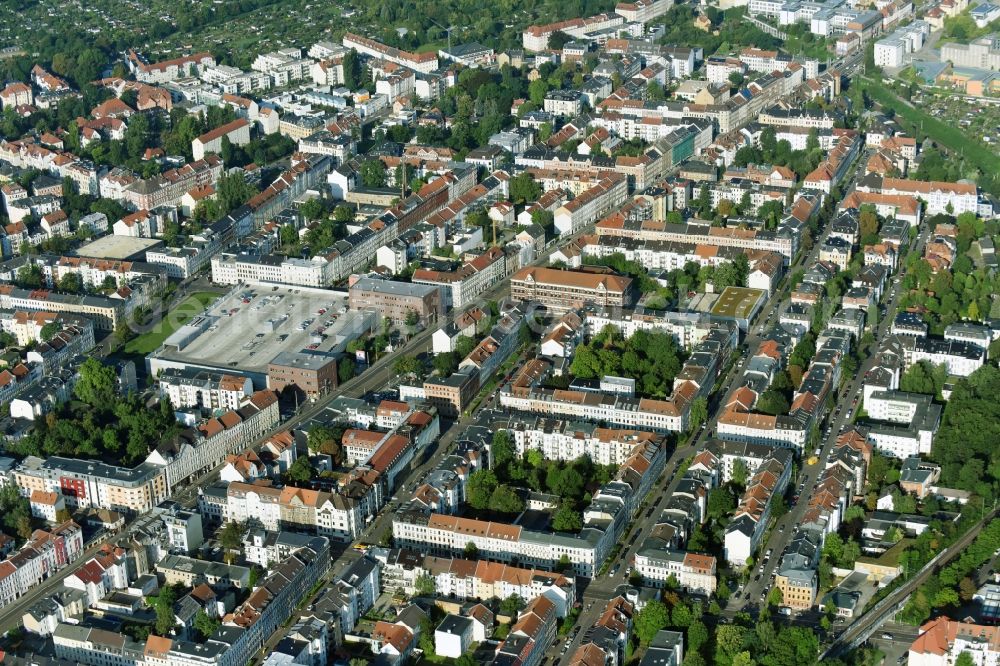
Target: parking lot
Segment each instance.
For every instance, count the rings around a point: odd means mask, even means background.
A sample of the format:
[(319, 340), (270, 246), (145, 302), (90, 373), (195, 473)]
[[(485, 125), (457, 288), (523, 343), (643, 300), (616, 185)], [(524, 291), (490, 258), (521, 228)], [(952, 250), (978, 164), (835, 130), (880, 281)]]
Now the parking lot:
[(348, 310), (347, 293), (327, 290), (254, 285), (235, 290), (215, 303), (202, 315), (194, 318), (167, 340), (159, 356), (165, 359), (257, 372), (265, 371), (269, 362), (281, 352), (308, 350), (321, 354), (339, 352), (362, 331), (374, 325), (375, 315)]

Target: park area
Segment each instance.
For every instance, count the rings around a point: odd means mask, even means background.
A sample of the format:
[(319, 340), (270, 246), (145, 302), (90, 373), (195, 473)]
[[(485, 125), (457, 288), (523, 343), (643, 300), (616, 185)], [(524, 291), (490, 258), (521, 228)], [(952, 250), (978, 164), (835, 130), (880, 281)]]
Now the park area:
[(159, 319), (153, 323), (150, 329), (127, 342), (124, 349), (126, 354), (135, 355), (146, 355), (158, 349), (167, 338), (180, 327), (205, 310), (220, 294), (209, 292), (195, 292), (189, 296)]

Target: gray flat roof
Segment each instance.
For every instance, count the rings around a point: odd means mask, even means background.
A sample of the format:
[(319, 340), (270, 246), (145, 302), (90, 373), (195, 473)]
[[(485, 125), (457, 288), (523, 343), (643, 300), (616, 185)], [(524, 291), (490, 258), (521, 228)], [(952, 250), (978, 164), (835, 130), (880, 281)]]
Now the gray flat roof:
[(124, 260), (139, 255), (143, 255), (147, 251), (164, 244), (162, 240), (149, 238), (136, 238), (109, 234), (79, 247), (76, 252), (77, 256), (95, 258)]

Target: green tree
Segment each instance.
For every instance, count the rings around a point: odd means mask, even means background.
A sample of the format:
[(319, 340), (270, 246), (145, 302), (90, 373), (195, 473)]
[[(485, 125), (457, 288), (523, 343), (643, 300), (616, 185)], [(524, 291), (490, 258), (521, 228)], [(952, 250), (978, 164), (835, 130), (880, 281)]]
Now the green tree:
[(541, 188), (531, 175), (525, 172), (518, 175), (511, 179), (509, 185), (509, 191), (511, 200), (516, 204), (536, 201), (541, 194)]
[(467, 500), (470, 505), (476, 509), (482, 510), (490, 508), (490, 501), (499, 484), (495, 474), (492, 470), (477, 470), (470, 475), (466, 488)]
[(971, 654), (967, 651), (963, 651), (963, 652), (959, 654), (954, 663), (954, 666), (975, 666), (976, 663)]
[(105, 365), (93, 357), (89, 357), (80, 367), (78, 372), (79, 378), (74, 388), (74, 392), (78, 399), (96, 409), (106, 409), (113, 405), (117, 394), (118, 382), (114, 369)]
[(708, 415), (708, 407), (707, 400), (704, 396), (700, 396), (692, 402), (689, 412), (689, 430), (693, 431), (698, 428), (707, 421)]
[(454, 373), (458, 368), (458, 361), (454, 352), (447, 352), (434, 355), (433, 366), (435, 370), (440, 376), (447, 377)]
[(359, 55), (356, 50), (352, 48), (345, 54), (342, 62), (342, 66), (344, 74), (344, 84), (350, 91), (355, 91), (362, 87), (364, 78), (363, 67)]
[(479, 555), (479, 550), (475, 543), (470, 541), (466, 545), (463, 550), (463, 558), (470, 560), (474, 560), (478, 559)]
[(42, 341), (48, 341), (57, 333), (62, 329), (61, 325), (56, 322), (51, 322), (43, 326), (39, 334)]
[(745, 488), (749, 479), (749, 469), (745, 461), (741, 459), (737, 459), (733, 464), (731, 480), (734, 485)]
[(219, 215), (225, 215), (247, 202), (255, 193), (253, 188), (239, 172), (221, 176), (216, 183), (217, 201), (220, 211)]
[(19, 268), (16, 275), (16, 283), (20, 286), (26, 288), (35, 288), (43, 286), (43, 275), (40, 267), (32, 262), (24, 265)]
[(338, 380), (341, 385), (349, 381), (354, 378), (356, 372), (354, 360), (349, 357), (343, 357), (337, 366), (338, 376)]
[(510, 463), (514, 461), (515, 453), (514, 445), (509, 431), (504, 429), (499, 429), (494, 433), (490, 448), (491, 468), (496, 469), (505, 469)]
[(171, 634), (176, 623), (175, 620), (174, 605), (176, 601), (176, 589), (171, 585), (164, 585), (160, 590), (155, 603), (154, 608), (156, 616), (155, 629), (157, 634), (165, 637)]
[(27, 539), (33, 531), (31, 523), (31, 512), (28, 499), (20, 495), (18, 488), (15, 484), (7, 484), (0, 487), (0, 515), (4, 533), (12, 537), (18, 537), (22, 539)]
[(678, 602), (671, 611), (671, 626), (679, 628), (688, 628), (694, 620), (694, 616), (689, 606), (682, 602)]
[(707, 628), (701, 621), (696, 619), (690, 625), (687, 629), (687, 644), (686, 648), (689, 654), (698, 653), (702, 646), (706, 644), (709, 638), (709, 633)]
[(304, 485), (309, 483), (316, 475), (316, 471), (310, 462), (308, 456), (299, 456), (289, 468), (285, 474), (286, 482), (293, 484)]
[(299, 206), (299, 211), (304, 218), (311, 221), (317, 220), (325, 213), (325, 207), (323, 201), (318, 198), (311, 198)]
[(78, 273), (68, 273), (59, 280), (58, 287), (59, 290), (67, 293), (78, 294), (82, 292), (84, 288), (82, 279)]
[(770, 388), (762, 393), (758, 399), (755, 410), (765, 414), (774, 415), (781, 415), (788, 414), (790, 407), (788, 401), (783, 394)]
[(243, 543), (244, 527), (241, 523), (234, 521), (228, 521), (222, 528), (219, 533), (219, 543), (225, 551), (225, 557), (228, 562), (232, 562), (235, 556), (234, 554), (241, 552)]
[(368, 159), (363, 162), (360, 171), (360, 173), (363, 185), (368, 188), (385, 188), (387, 181), (386, 168), (384, 163), (380, 160), (376, 159)]
[(334, 460), (334, 464), (339, 464), (341, 453), (341, 438), (345, 428), (341, 427), (337, 428), (323, 425), (319, 425), (310, 428), (308, 432), (307, 443), (308, 451), (330, 456)]
[(405, 318), (404, 323), (409, 329), (415, 328), (420, 322), (420, 317), (416, 310), (411, 309), (407, 311)]
[(402, 356), (396, 360), (393, 367), (395, 373), (404, 376), (417, 376), (421, 375), (423, 368), (422, 364), (415, 356)]
[(333, 212), (333, 220), (339, 223), (347, 223), (353, 221), (355, 217), (355, 210), (348, 205), (344, 204), (337, 205)]
[(477, 344), (474, 338), (465, 335), (457, 337), (455, 344), (455, 353), (459, 359), (465, 359), (473, 350)]
[(773, 587), (768, 594), (767, 598), (767, 602), (769, 606), (780, 606), (783, 601), (783, 593), (779, 587)]
[(580, 513), (567, 503), (562, 503), (553, 516), (552, 523), (552, 530), (559, 532), (579, 532), (582, 528), (582, 519)]
[(214, 634), (222, 624), (219, 620), (210, 616), (203, 610), (199, 610), (194, 619), (194, 627), (200, 636), (202, 640), (206, 640)]
[(516, 594), (512, 594), (501, 601), (499, 607), (500, 613), (507, 616), (514, 617), (526, 606), (526, 604), (523, 598)]
[(747, 629), (737, 624), (720, 624), (716, 630), (715, 642), (716, 646), (716, 663), (726, 663), (731, 660), (735, 659), (736, 655), (743, 649), (747, 633)]
[(648, 645), (653, 639), (658, 631), (666, 627), (669, 622), (669, 616), (667, 608), (661, 601), (651, 600), (636, 614), (634, 621), (634, 626), (636, 635), (642, 643)]
[(420, 575), (415, 579), (414, 584), (415, 591), (418, 596), (433, 596), (436, 592), (436, 587), (434, 578), (429, 575)]
[(509, 486), (502, 484), (494, 489), (489, 499), (489, 506), (492, 510), (503, 513), (516, 514), (524, 510), (524, 500)]

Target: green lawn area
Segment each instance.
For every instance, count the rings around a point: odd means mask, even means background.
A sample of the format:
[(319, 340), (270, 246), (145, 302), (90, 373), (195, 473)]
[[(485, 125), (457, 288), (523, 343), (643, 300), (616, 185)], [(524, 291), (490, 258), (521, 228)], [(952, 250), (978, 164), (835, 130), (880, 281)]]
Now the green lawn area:
[(871, 98), (886, 107), (894, 109), (895, 113), (910, 125), (916, 133), (925, 135), (937, 143), (955, 152), (959, 152), (984, 173), (995, 173), (1000, 170), (1000, 158), (988, 147), (969, 138), (963, 131), (940, 120), (914, 107), (910, 106), (880, 82), (861, 78), (860, 83)]
[(203, 312), (208, 304), (212, 303), (220, 294), (209, 292), (195, 292), (166, 314), (167, 315), (148, 332), (138, 336), (127, 342), (124, 350), (126, 354), (146, 355), (156, 350), (176, 330), (195, 316)]

